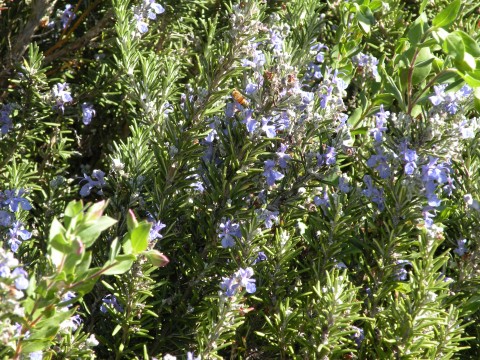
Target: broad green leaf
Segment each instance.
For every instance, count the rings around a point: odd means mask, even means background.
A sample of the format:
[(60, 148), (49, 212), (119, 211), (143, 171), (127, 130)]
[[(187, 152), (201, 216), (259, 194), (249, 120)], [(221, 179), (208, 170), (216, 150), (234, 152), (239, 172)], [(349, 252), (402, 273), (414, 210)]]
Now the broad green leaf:
[(370, 33), (370, 29), (373, 24), (374, 26), (375, 20), (374, 15), (368, 6), (362, 5), (357, 10), (357, 16), (358, 22), (361, 28), (365, 34), (366, 34)]
[(424, 81), (429, 74), (430, 74), (434, 57), (431, 53), (430, 48), (426, 47), (427, 48), (421, 48), (418, 53), (414, 66), (412, 77), (412, 84), (417, 85)]
[(463, 31), (459, 30), (455, 30), (454, 34), (459, 35), (462, 39), (465, 47), (465, 51), (472, 55), (474, 57), (480, 57), (480, 48), (476, 41), (468, 34)]
[(104, 200), (99, 202), (95, 203), (88, 207), (88, 209), (85, 215), (85, 221), (89, 221), (99, 219), (102, 215), (105, 209), (108, 205), (107, 201)]
[(361, 118), (362, 113), (362, 109), (360, 108), (356, 108), (352, 113), (352, 114), (347, 121), (349, 125), (351, 125), (354, 129), (357, 124), (357, 123)]
[(410, 27), (407, 36), (410, 42), (412, 48), (419, 43), (422, 39), (425, 32), (428, 28), (428, 19), (425, 13), (421, 13), (413, 23)]
[(128, 271), (131, 267), (133, 263), (136, 259), (136, 256), (128, 254), (126, 255), (120, 255), (115, 258), (113, 262), (107, 262), (103, 267), (104, 271), (103, 272), (104, 275), (115, 275), (122, 274)]
[(446, 8), (436, 15), (432, 22), (433, 26), (438, 27), (446, 27), (452, 24), (458, 16), (461, 5), (461, 1), (459, 0), (454, 0), (453, 2), (449, 4)]
[(462, 37), (454, 33), (451, 33), (445, 40), (442, 47), (445, 52), (446, 53), (454, 58), (454, 59), (459, 60), (463, 60), (465, 51), (465, 46), (463, 42)]
[(62, 224), (56, 219), (58, 218), (54, 218), (52, 221), (50, 228), (49, 235), (49, 240), (51, 240), (59, 234), (65, 234), (66, 231)]
[(90, 247), (95, 241), (99, 236), (101, 232), (105, 230), (114, 225), (117, 221), (107, 216), (103, 216), (97, 220), (91, 221), (84, 223), (80, 224), (77, 229), (77, 235), (83, 242), (86, 248)]
[(83, 208), (83, 204), (81, 200), (79, 201), (71, 201), (67, 206), (65, 212), (64, 223), (66, 227), (66, 228), (73, 227), (75, 226), (77, 221), (81, 219), (75, 219), (72, 223), (72, 221), (77, 215), (82, 214)]
[(138, 254), (142, 252), (147, 248), (148, 244), (149, 234), (152, 224), (146, 221), (139, 224), (131, 233), (130, 238), (133, 254)]

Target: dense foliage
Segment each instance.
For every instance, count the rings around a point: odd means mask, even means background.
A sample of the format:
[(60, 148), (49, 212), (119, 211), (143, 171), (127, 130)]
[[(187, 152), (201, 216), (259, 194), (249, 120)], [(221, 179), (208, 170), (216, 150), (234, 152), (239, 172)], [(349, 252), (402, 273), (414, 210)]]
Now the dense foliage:
[(0, 331), (0, 356), (5, 359), (332, 359), (478, 359), (480, 355), (480, 119), (480, 3), (473, 0), (380, 1), (256, 0), (225, 1), (211, 0), (88, 0), (68, 2), (56, 0), (0, 0)]

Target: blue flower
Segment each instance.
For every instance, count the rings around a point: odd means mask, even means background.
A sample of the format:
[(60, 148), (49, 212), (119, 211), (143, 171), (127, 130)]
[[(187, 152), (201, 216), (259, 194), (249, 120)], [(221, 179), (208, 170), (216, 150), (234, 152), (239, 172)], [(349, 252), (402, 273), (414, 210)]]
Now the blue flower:
[(349, 193), (351, 189), (351, 188), (349, 185), (349, 179), (343, 176), (342, 175), (339, 179), (338, 186), (339, 190), (344, 193)]
[(59, 83), (55, 85), (54, 85), (52, 90), (56, 101), (56, 107), (62, 111), (63, 113), (64, 109), (64, 105), (73, 101), (70, 91), (67, 90), (69, 84), (65, 83)]
[(41, 350), (37, 350), (39, 351), (36, 351), (29, 353), (29, 360), (42, 360), (43, 358), (43, 352)]
[(330, 207), (330, 200), (327, 191), (323, 191), (322, 197), (316, 196), (313, 199), (316, 206), (321, 206)]
[(446, 95), (444, 91), (447, 86), (447, 84), (440, 84), (442, 85), (434, 86), (434, 89), (435, 95), (429, 97), (429, 99), (432, 103), (435, 106), (439, 105), (443, 102), (445, 101), (445, 97)]
[(28, 274), (23, 268), (19, 267), (18, 267), (13, 270), (11, 274), (14, 279), (14, 283), (17, 290), (24, 290), (28, 288), (29, 282), (28, 278)]
[(249, 109), (248, 109), (244, 111), (244, 118), (242, 121), (242, 123), (246, 124), (247, 130), (249, 133), (253, 133), (258, 126), (258, 124), (257, 120), (252, 118), (253, 112), (253, 110)]
[(246, 292), (251, 294), (256, 292), (256, 290), (255, 279), (250, 278), (252, 277), (254, 273), (252, 268), (249, 267), (245, 269), (240, 268), (235, 274), (240, 286), (245, 287)]
[(370, 131), (371, 136), (374, 138), (375, 142), (379, 143), (383, 141), (383, 132), (387, 131), (387, 127), (385, 125), (389, 116), (390, 116), (390, 112), (384, 110), (383, 105), (380, 106), (380, 111), (375, 115), (376, 119), (376, 127)]
[(148, 23), (145, 22), (143, 16), (138, 14), (134, 14), (134, 17), (136, 21), (136, 27), (139, 33), (141, 34), (145, 34), (148, 30)]
[(266, 134), (268, 138), (274, 138), (276, 135), (276, 130), (274, 125), (270, 125), (268, 124), (272, 121), (271, 120), (270, 118), (262, 118), (262, 129)]
[(245, 288), (246, 292), (251, 294), (255, 293), (256, 289), (255, 280), (251, 278), (254, 273), (252, 268), (249, 267), (245, 269), (241, 268), (230, 277), (223, 277), (220, 284), (220, 288), (225, 291), (225, 296), (233, 296), (244, 288)]
[(25, 241), (26, 240), (30, 239), (32, 235), (29, 231), (25, 230), (22, 223), (18, 221), (16, 221), (12, 224), (12, 228), (8, 231), (9, 240), (8, 238), (8, 244), (10, 245), (11, 249), (13, 252), (17, 252), (20, 245), (22, 241), (18, 238), (20, 238)]
[(160, 221), (160, 220), (153, 224), (153, 225), (150, 231), (149, 236), (150, 241), (163, 238), (163, 235), (160, 234), (160, 231), (167, 226), (164, 224)]
[(83, 122), (85, 125), (89, 125), (93, 117), (96, 113), (94, 109), (92, 104), (83, 103), (81, 106), (82, 108), (82, 116)]
[(248, 95), (251, 95), (255, 93), (258, 89), (258, 85), (253, 83), (248, 83), (245, 89), (245, 93)]
[(13, 106), (10, 104), (4, 104), (0, 110), (0, 131), (3, 135), (7, 134), (10, 129), (13, 128), (13, 124), (10, 116), (13, 110)]
[(104, 179), (105, 174), (103, 171), (99, 170), (94, 170), (92, 173), (92, 177), (88, 176), (84, 173), (84, 178), (79, 182), (81, 183), (86, 181), (86, 184), (83, 185), (80, 191), (80, 195), (83, 197), (89, 196), (93, 188), (98, 188), (97, 193), (99, 195), (103, 195), (103, 191), (102, 189), (106, 184), (105, 180)]
[(257, 258), (254, 260), (253, 265), (254, 265), (260, 262), (268, 260), (267, 259), (267, 257), (264, 252), (260, 251), (261, 252), (258, 252)]
[(16, 190), (7, 190), (2, 194), (0, 191), (0, 200), (4, 199), (3, 200), (3, 205), (8, 205), (11, 212), (15, 212), (21, 207), (22, 209), (27, 211), (33, 209), (30, 203), (27, 199), (22, 196), (25, 192), (23, 189), (20, 189), (16, 195)]
[(62, 28), (65, 29), (71, 22), (76, 16), (72, 9), (73, 8), (71, 4), (67, 4), (65, 7), (65, 9), (62, 14), (61, 19), (62, 24)]
[(398, 281), (403, 281), (407, 280), (408, 272), (405, 268), (407, 266), (411, 267), (412, 265), (410, 261), (406, 260), (399, 260), (396, 262), (395, 279)]
[(278, 157), (278, 162), (279, 166), (283, 169), (286, 169), (287, 167), (287, 163), (291, 158), (291, 156), (285, 153), (287, 149), (287, 146), (284, 144), (280, 144), (280, 146), (277, 150), (276, 154)]
[(121, 306), (118, 302), (117, 298), (114, 295), (110, 294), (109, 294), (102, 299), (103, 304), (101, 305), (100, 310), (102, 313), (106, 313), (107, 311), (106, 305), (110, 305), (114, 307), (113, 308), (119, 312), (123, 312), (123, 308)]
[(270, 229), (273, 225), (274, 223), (278, 223), (278, 218), (279, 212), (277, 211), (270, 211), (266, 209), (261, 209), (263, 210), (258, 210), (259, 214), (259, 219), (264, 221), (265, 223), (266, 228)]
[(334, 165), (336, 162), (336, 156), (337, 154), (334, 147), (327, 146), (326, 153), (322, 155), (318, 154), (317, 157), (317, 162), (318, 166), (327, 165)]
[(221, 240), (222, 248), (230, 248), (235, 246), (235, 237), (238, 238), (242, 237), (239, 224), (233, 223), (228, 219), (225, 223), (221, 223), (219, 226), (220, 233), (218, 235)]
[(266, 178), (266, 181), (269, 186), (273, 186), (274, 185), (276, 181), (283, 179), (284, 176), (285, 175), (273, 169), (274, 165), (275, 167), (275, 162), (272, 160), (268, 160), (264, 162), (265, 165), (263, 174)]
[(148, 18), (152, 20), (154, 20), (156, 19), (156, 15), (159, 15), (165, 12), (165, 11), (164, 7), (157, 3), (153, 0), (146, 0), (145, 3), (147, 4), (148, 10)]
[(365, 337), (364, 332), (364, 330), (355, 326), (352, 326), (352, 328), (355, 332), (352, 335), (352, 337), (358, 347), (360, 347)]
[(463, 256), (467, 251), (466, 247), (465, 246), (467, 242), (467, 240), (465, 239), (464, 239), (457, 240), (457, 242), (458, 247), (453, 251), (459, 256)]

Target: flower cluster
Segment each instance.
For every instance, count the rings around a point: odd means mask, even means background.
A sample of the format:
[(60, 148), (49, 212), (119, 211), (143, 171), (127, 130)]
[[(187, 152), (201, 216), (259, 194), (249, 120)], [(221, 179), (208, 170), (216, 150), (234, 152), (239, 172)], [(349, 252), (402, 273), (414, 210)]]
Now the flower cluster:
[(434, 86), (434, 95), (430, 96), (429, 99), (434, 106), (438, 109), (439, 108), (447, 112), (448, 114), (453, 115), (457, 113), (460, 105), (468, 100), (468, 99), (473, 93), (473, 89), (466, 85), (462, 86), (462, 88), (455, 92), (450, 92), (446, 93), (445, 90), (449, 84), (442, 84)]
[[(12, 252), (7, 251), (0, 247), (0, 296), (2, 300), (0, 304), (0, 314), (9, 314), (20, 317), (24, 316), (24, 309), (19, 301), (24, 297), (24, 292), (29, 286), (28, 274), (23, 268), (19, 266), (19, 263)], [(3, 316), (0, 319), (0, 342), (6, 344), (11, 341), (14, 337), (18, 335), (18, 325), (12, 322), (13, 317)]]
[(352, 58), (352, 61), (357, 67), (365, 77), (370, 77), (374, 79), (380, 78), (377, 67), (378, 65), (378, 59), (371, 55), (366, 54), (362, 53), (359, 53)]
[(255, 279), (251, 279), (254, 273), (252, 268), (249, 267), (245, 269), (241, 268), (230, 277), (223, 277), (220, 286), (221, 289), (225, 291), (225, 295), (229, 297), (233, 296), (238, 293), (242, 291), (243, 288), (245, 288), (246, 292), (252, 294), (256, 291)]
[(79, 194), (83, 197), (90, 195), (91, 191), (96, 188), (98, 189), (97, 192), (98, 195), (103, 195), (103, 188), (106, 184), (104, 177), (105, 173), (100, 170), (93, 170), (92, 175), (87, 177), (86, 173), (79, 183), (86, 182), (82, 187)]
[(20, 209), (27, 210), (27, 211), (32, 209), (30, 202), (23, 196), (25, 193), (23, 189), (17, 190), (6, 190), (3, 192), (0, 191), (0, 226), (5, 228), (6, 232), (7, 243), (9, 244), (10, 248), (13, 252), (17, 252), (22, 242), (31, 238), (32, 234), (24, 228), (24, 224), (16, 218), (17, 213)]
[(136, 27), (137, 31), (141, 34), (145, 34), (148, 30), (148, 20), (156, 20), (157, 15), (164, 14), (165, 10), (163, 6), (155, 2), (155, 0), (143, 0), (140, 4), (134, 8), (134, 18), (136, 23)]

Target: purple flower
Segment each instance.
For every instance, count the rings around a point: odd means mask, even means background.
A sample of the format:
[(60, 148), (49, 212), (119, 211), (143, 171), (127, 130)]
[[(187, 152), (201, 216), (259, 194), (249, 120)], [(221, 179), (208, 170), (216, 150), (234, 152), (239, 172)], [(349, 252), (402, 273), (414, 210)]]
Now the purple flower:
[(93, 188), (100, 188), (97, 192), (98, 195), (103, 195), (103, 192), (102, 187), (106, 185), (106, 183), (104, 179), (105, 174), (103, 171), (99, 170), (94, 170), (92, 173), (92, 177), (88, 176), (84, 173), (84, 178), (79, 182), (81, 183), (86, 181), (87, 183), (83, 185), (80, 191), (80, 195), (83, 197), (89, 196)]
[(322, 195), (322, 197), (316, 196), (313, 199), (316, 206), (321, 206), (330, 207), (330, 200), (327, 191), (325, 190)]
[(376, 119), (376, 127), (372, 130), (370, 132), (375, 141), (375, 142), (379, 143), (383, 141), (383, 132), (387, 131), (387, 127), (385, 125), (389, 116), (390, 116), (390, 112), (388, 111), (384, 111), (383, 105), (380, 106), (380, 111), (375, 115)]
[(352, 326), (352, 328), (355, 332), (352, 335), (352, 337), (358, 347), (360, 347), (365, 337), (364, 332), (364, 330), (355, 326)]
[(258, 90), (258, 85), (253, 83), (248, 83), (245, 89), (245, 93), (248, 95), (252, 95), (254, 93)]
[(279, 166), (283, 169), (286, 169), (287, 167), (287, 160), (288, 162), (291, 158), (291, 156), (285, 153), (287, 149), (287, 146), (284, 144), (280, 144), (280, 146), (277, 150), (276, 154), (278, 157), (278, 162)]
[(69, 103), (73, 101), (73, 99), (69, 90), (67, 90), (69, 84), (65, 83), (59, 83), (55, 85), (54, 85), (52, 90), (56, 101), (56, 107), (62, 111), (63, 113), (64, 109), (64, 104)]
[(467, 85), (463, 85), (461, 89), (456, 92), (456, 97), (460, 99), (465, 98), (469, 96), (473, 93), (473, 89), (471, 87)]
[(266, 177), (266, 181), (269, 186), (273, 186), (274, 185), (276, 181), (283, 179), (284, 176), (285, 175), (273, 169), (274, 165), (275, 167), (275, 162), (272, 160), (268, 160), (264, 162), (265, 165), (263, 175), (264, 176)]
[(257, 120), (252, 118), (253, 112), (253, 110), (249, 109), (248, 109), (244, 111), (244, 118), (242, 121), (242, 123), (246, 124), (247, 130), (249, 133), (253, 133), (258, 126), (258, 124)]
[(25, 241), (26, 240), (30, 239), (32, 235), (29, 231), (25, 230), (23, 225), (20, 221), (16, 221), (12, 224), (12, 228), (8, 231), (9, 240), (8, 238), (8, 243), (10, 247), (13, 252), (17, 252), (20, 245), (22, 241), (18, 238), (20, 238)]
[(339, 179), (338, 187), (341, 192), (345, 193), (349, 193), (351, 189), (350, 185), (349, 187), (349, 182), (348, 178), (341, 176)]
[(3, 135), (7, 134), (10, 129), (13, 128), (13, 124), (10, 116), (13, 110), (13, 106), (10, 104), (4, 104), (1, 109), (0, 112), (0, 131)]
[(403, 281), (407, 280), (408, 272), (405, 267), (409, 266), (410, 267), (412, 266), (411, 262), (410, 262), (406, 260), (399, 260), (396, 262), (395, 279), (398, 281)]
[(444, 100), (445, 102), (445, 95), (446, 95), (444, 91), (447, 86), (447, 84), (440, 84), (442, 85), (434, 86), (434, 89), (435, 95), (429, 97), (429, 99), (432, 103), (435, 106), (440, 105)]
[(322, 109), (326, 109), (328, 105), (328, 104), (332, 98), (333, 88), (333, 86), (329, 85), (325, 90), (327, 91), (320, 94), (320, 105)]
[(259, 252), (258, 253), (257, 258), (254, 260), (253, 265), (254, 265), (260, 262), (268, 260), (267, 259), (267, 257), (265, 253), (261, 251)]
[(17, 290), (24, 290), (28, 288), (29, 282), (28, 278), (28, 274), (23, 268), (19, 267), (18, 267), (13, 270), (11, 274), (14, 279), (14, 283)]
[(407, 148), (403, 153), (404, 160), (406, 161), (405, 168), (405, 174), (408, 175), (412, 175), (414, 171), (417, 167), (416, 162), (418, 158), (418, 156), (415, 150), (412, 150)]
[(278, 218), (279, 212), (277, 211), (270, 211), (266, 209), (262, 209), (264, 210), (260, 210), (259, 219), (264, 221), (265, 223), (266, 228), (270, 229), (273, 225), (274, 223), (278, 223)]
[(318, 154), (317, 157), (317, 162), (318, 166), (327, 165), (334, 165), (336, 162), (336, 154), (337, 154), (334, 147), (327, 146), (327, 151), (326, 153), (322, 155)]
[[(71, 291), (68, 291), (62, 296), (61, 301), (63, 303), (65, 303), (70, 301), (76, 298), (76, 293)], [(70, 308), (71, 306), (71, 304), (67, 305), (67, 308)]]
[(233, 296), (239, 291), (245, 287), (246, 292), (251, 294), (256, 291), (255, 280), (251, 278), (254, 273), (252, 268), (249, 267), (245, 269), (241, 268), (236, 272), (235, 272), (231, 278), (225, 277), (222, 278), (222, 282), (220, 284), (221, 289), (225, 291), (226, 296)]
[(265, 63), (266, 62), (266, 58), (262, 51), (260, 50), (255, 50), (252, 59), (253, 60), (243, 59), (241, 63), (243, 67), (247, 67), (258, 68), (262, 67)]
[(89, 125), (93, 117), (96, 113), (94, 109), (92, 104), (83, 103), (81, 106), (82, 108), (82, 116), (83, 122), (85, 125)]
[(39, 351), (36, 351), (29, 353), (29, 360), (42, 360), (43, 358), (43, 352), (41, 350), (37, 350)]
[(9, 227), (12, 221), (12, 215), (6, 211), (0, 210), (0, 226)]
[(220, 284), (220, 288), (225, 291), (226, 296), (234, 296), (238, 287), (239, 287), (238, 283), (236, 283), (235, 278), (222, 277), (222, 281)]
[(138, 14), (134, 14), (134, 17), (136, 21), (136, 27), (139, 33), (141, 34), (145, 34), (148, 30), (148, 23), (145, 22), (143, 16), (142, 16)]
[(149, 234), (149, 237), (150, 241), (163, 238), (163, 235), (160, 234), (160, 231), (167, 226), (164, 224), (159, 220), (153, 224)]
[(467, 240), (465, 239), (461, 239), (457, 241), (457, 243), (458, 247), (454, 250), (454, 254), (455, 253), (459, 256), (463, 256), (467, 251), (466, 247), (465, 246), (467, 242)]
[(255, 279), (250, 278), (252, 277), (254, 273), (252, 268), (249, 267), (245, 269), (240, 268), (235, 274), (240, 285), (246, 289), (246, 292), (251, 294), (256, 292)]
[(8, 205), (11, 212), (15, 212), (21, 207), (22, 209), (27, 211), (32, 209), (30, 202), (22, 196), (26, 192), (21, 188), (16, 195), (16, 190), (7, 190), (2, 194), (0, 191), (0, 200), (4, 199), (3, 200), (3, 205)]
[(144, 0), (145, 4), (148, 9), (148, 18), (152, 20), (154, 20), (156, 19), (156, 15), (159, 15), (165, 12), (165, 11), (164, 7), (157, 3), (153, 0)]
[(363, 73), (375, 79), (379, 76), (377, 67), (378, 63), (378, 59), (371, 55), (363, 54), (364, 53), (360, 53), (358, 54), (352, 58), (353, 63), (357, 65), (360, 69), (361, 68)]
[(64, 29), (68, 26), (73, 19), (75, 19), (76, 15), (74, 14), (72, 5), (68, 4), (65, 6), (65, 10), (63, 12), (61, 17), (62, 27)]
[(262, 118), (262, 129), (266, 134), (268, 138), (274, 138), (276, 135), (276, 130), (274, 125), (269, 125), (269, 122), (272, 120), (269, 118)]
[(118, 302), (117, 298), (114, 295), (110, 294), (109, 294), (102, 299), (103, 304), (101, 305), (100, 310), (102, 313), (106, 313), (107, 311), (106, 305), (110, 305), (114, 307), (113, 308), (119, 312), (123, 312), (123, 308), (121, 306)]
[(373, 187), (373, 182), (371, 177), (370, 175), (366, 175), (362, 178), (367, 188), (361, 191), (367, 197), (372, 200), (372, 202), (376, 203), (380, 211), (381, 211), (385, 208), (384, 203), (383, 190), (379, 189), (374, 186)]
[(461, 121), (458, 128), (460, 132), (462, 139), (471, 139), (475, 137), (475, 133), (473, 129), (473, 128), (468, 126), (468, 122), (466, 120), (462, 120), (464, 121)]
[(381, 153), (378, 155), (373, 155), (367, 160), (367, 164), (370, 168), (374, 168), (378, 171), (381, 178), (384, 179), (388, 178), (390, 176), (391, 172), (387, 157), (382, 154), (380, 149), (379, 152)]
[(222, 248), (231, 248), (235, 246), (235, 237), (238, 238), (242, 236), (239, 224), (233, 223), (228, 219), (225, 223), (221, 223), (219, 226), (220, 233), (218, 235), (221, 240)]

